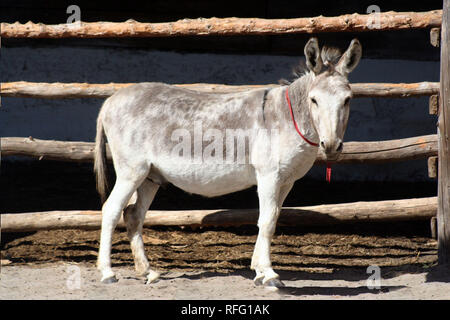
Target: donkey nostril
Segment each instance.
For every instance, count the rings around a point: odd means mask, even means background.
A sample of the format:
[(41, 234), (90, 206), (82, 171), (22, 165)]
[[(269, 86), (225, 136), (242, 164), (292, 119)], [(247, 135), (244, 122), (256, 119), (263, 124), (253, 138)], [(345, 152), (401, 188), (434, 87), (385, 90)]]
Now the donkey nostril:
[(342, 151), (343, 147), (343, 142), (340, 142), (336, 150), (338, 152)]
[(321, 147), (325, 149), (325, 145), (324, 141), (321, 141), (320, 143)]

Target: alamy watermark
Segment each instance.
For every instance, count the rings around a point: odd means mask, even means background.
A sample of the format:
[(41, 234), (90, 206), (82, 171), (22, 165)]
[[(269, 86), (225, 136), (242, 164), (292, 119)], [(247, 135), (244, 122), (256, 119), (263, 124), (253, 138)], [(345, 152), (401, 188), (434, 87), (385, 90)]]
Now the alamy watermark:
[(247, 129), (237, 128), (233, 129), (227, 128), (223, 129), (209, 128), (205, 130), (201, 121), (194, 121), (193, 128), (178, 128), (172, 131), (170, 139), (175, 144), (171, 150), (171, 159), (178, 158), (183, 161), (193, 164), (201, 164), (205, 163), (214, 164), (252, 164), (252, 153), (264, 152), (267, 161), (273, 160), (278, 163), (279, 130), (275, 129), (266, 129), (262, 128), (252, 129)]
[(370, 275), (368, 279), (366, 281), (366, 285), (368, 289), (381, 289), (381, 270), (379, 266), (375, 265), (372, 265), (367, 268), (366, 273)]
[(68, 16), (66, 23), (70, 26), (68, 27), (79, 27), (81, 23), (81, 10), (79, 6), (77, 5), (71, 5), (67, 7), (66, 12), (68, 14), (70, 14), (69, 18)]
[(66, 272), (67, 276), (66, 281), (66, 286), (68, 290), (77, 290), (81, 289), (81, 269), (77, 266), (73, 265), (66, 267)]
[(380, 17), (381, 10), (379, 6), (377, 5), (371, 5), (367, 7), (366, 13), (370, 15), (367, 23), (367, 27), (370, 29), (380, 29), (381, 27), (381, 15)]

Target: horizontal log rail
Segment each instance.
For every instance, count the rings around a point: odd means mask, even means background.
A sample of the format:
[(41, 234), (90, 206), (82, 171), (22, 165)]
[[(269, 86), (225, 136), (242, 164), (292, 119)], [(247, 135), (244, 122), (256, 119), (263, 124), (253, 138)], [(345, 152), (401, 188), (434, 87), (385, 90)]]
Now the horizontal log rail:
[[(438, 152), (437, 141), (437, 135), (422, 136), (402, 139), (370, 142), (348, 142), (344, 143), (344, 149), (337, 163), (381, 163), (411, 160), (436, 156)], [(94, 158), (94, 143), (86, 142), (74, 142), (36, 139), (31, 137), (27, 138), (8, 137), (6, 138), (1, 138), (1, 153), (3, 157), (8, 156), (25, 156), (48, 160), (53, 160), (79, 162), (93, 162)], [(320, 152), (315, 164), (321, 164), (325, 163), (325, 157)], [(111, 159), (108, 147), (107, 149), (107, 158)]]
[[(437, 197), (383, 201), (361, 202), (288, 208), (283, 208), (278, 221), (278, 226), (305, 226), (330, 225), (342, 223), (367, 222), (381, 222), (411, 220), (426, 220), (436, 216), (437, 208)], [(102, 216), (100, 211), (79, 210), (81, 211), (59, 211), (1, 214), (2, 232), (20, 232), (59, 229), (100, 229)], [(146, 216), (144, 223), (144, 227), (161, 226), (236, 226), (256, 224), (258, 217), (258, 209), (220, 209), (214, 210), (164, 211), (150, 210)], [(117, 227), (124, 228), (125, 226), (122, 216)]]
[[(438, 151), (438, 140), (437, 135), (427, 135), (401, 139), (366, 142), (345, 142), (343, 151), (338, 160), (339, 163), (382, 163), (403, 161), (427, 158), (427, 157), (437, 155)], [(315, 161), (321, 163), (325, 162), (325, 157), (319, 154), (319, 158)]]
[[(105, 98), (110, 96), (120, 89), (135, 84), (133, 83), (118, 83), (100, 84), (78, 83), (38, 83), (21, 81), (19, 82), (9, 82), (1, 83), (0, 88), (0, 96), (5, 97), (49, 98), (47, 99), (66, 98)], [(417, 83), (357, 83), (351, 84), (354, 97), (375, 97), (398, 98), (425, 96), (431, 96), (439, 93), (439, 82), (421, 82)], [(261, 85), (232, 85), (196, 83), (192, 84), (175, 84), (180, 87), (206, 92), (233, 92), (242, 91), (260, 88), (275, 87), (280, 86), (275, 84)]]
[(40, 23), (29, 22), (24, 24), (18, 23), (0, 23), (0, 37), (5, 38), (89, 38), (146, 37), (202, 36), (267, 35), (305, 33), (338, 32), (358, 32), (415, 29), (431, 28), (441, 26), (442, 16), (442, 10), (435, 10), (426, 12), (396, 12), (392, 11), (375, 14), (348, 14), (335, 17), (327, 17), (321, 16), (304, 18), (282, 19), (238, 18), (210, 18), (184, 19), (173, 22), (155, 23), (143, 23), (130, 20), (123, 22), (80, 22), (72, 24), (47, 25)]

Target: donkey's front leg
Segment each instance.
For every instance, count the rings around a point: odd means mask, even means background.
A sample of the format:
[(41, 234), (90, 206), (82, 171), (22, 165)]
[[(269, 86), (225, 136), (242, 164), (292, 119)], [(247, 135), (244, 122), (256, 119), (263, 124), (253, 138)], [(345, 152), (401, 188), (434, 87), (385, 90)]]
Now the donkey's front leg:
[(259, 216), (258, 223), (259, 231), (251, 263), (251, 269), (255, 270), (256, 276), (254, 279), (255, 284), (260, 285), (265, 285), (279, 287), (284, 285), (279, 279), (279, 276), (273, 271), (270, 256), (270, 247), (273, 235), (275, 231), (276, 225), (280, 210), (279, 203), (279, 198), (280, 188), (277, 175), (275, 173), (262, 176), (258, 176)]

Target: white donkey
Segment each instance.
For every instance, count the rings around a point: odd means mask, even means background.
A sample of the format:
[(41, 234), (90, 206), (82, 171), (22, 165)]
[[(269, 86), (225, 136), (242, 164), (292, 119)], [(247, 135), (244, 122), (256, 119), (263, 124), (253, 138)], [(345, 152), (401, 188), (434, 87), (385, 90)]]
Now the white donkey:
[[(255, 283), (276, 287), (284, 285), (271, 267), (270, 246), (282, 205), (295, 181), (303, 177), (312, 168), (320, 147), (330, 161), (336, 160), (342, 150), (344, 133), (346, 129), (349, 113), (349, 103), (352, 93), (347, 76), (358, 64), (363, 50), (358, 40), (354, 39), (344, 54), (328, 49), (319, 49), (317, 38), (310, 38), (304, 49), (307, 69), (294, 81), (286, 85), (270, 89), (258, 89), (235, 93), (210, 93), (198, 92), (159, 83), (141, 83), (120, 90), (106, 100), (98, 116), (95, 152), (95, 169), (97, 176), (97, 187), (103, 199), (106, 191), (105, 160), (105, 136), (108, 141), (117, 178), (114, 186), (102, 209), (102, 225), (98, 267), (102, 274), (101, 282), (109, 283), (118, 281), (111, 267), (111, 246), (112, 234), (123, 211), (134, 259), (136, 271), (147, 278), (147, 283), (154, 281), (160, 276), (156, 271), (151, 270), (145, 253), (142, 232), (144, 218), (161, 184), (170, 183), (188, 192), (210, 197), (231, 193), (256, 185), (259, 198), (259, 231), (250, 266), (256, 272)], [(207, 145), (205, 138), (199, 142), (188, 139), (195, 134), (194, 123), (199, 123), (209, 138), (223, 134), (228, 130), (257, 130), (258, 134), (247, 137), (249, 146), (245, 151), (244, 161), (217, 161), (223, 154), (231, 155), (232, 159), (240, 153), (222, 144)], [(207, 160), (204, 153), (200, 157), (200, 161), (191, 161), (192, 149), (207, 151), (215, 161)], [(184, 149), (180, 150), (180, 138), (187, 138), (183, 143)], [(271, 132), (276, 132), (278, 139), (274, 141)], [(179, 131), (186, 133), (180, 136)]]

